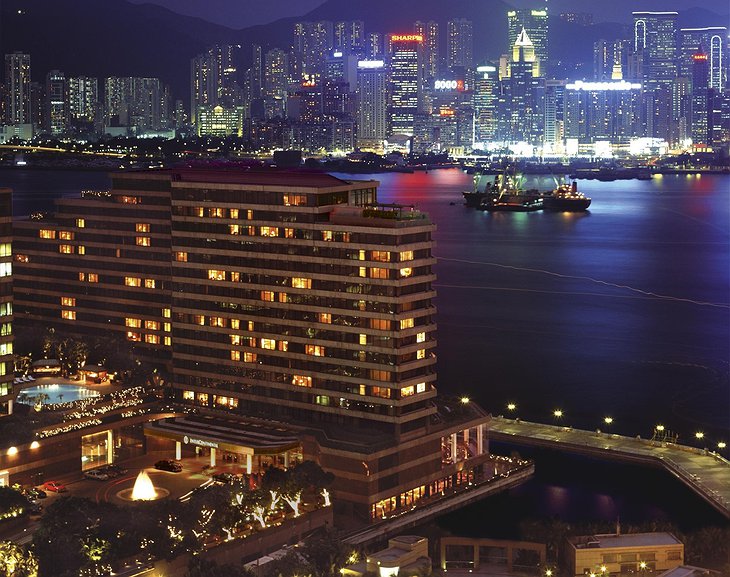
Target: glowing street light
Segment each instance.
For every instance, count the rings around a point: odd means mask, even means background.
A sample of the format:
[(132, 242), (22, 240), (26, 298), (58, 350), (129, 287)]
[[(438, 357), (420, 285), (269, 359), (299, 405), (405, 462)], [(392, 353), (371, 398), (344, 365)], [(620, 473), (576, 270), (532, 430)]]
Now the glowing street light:
[(704, 433), (700, 431), (699, 431), (695, 433), (695, 435), (696, 439), (700, 440), (704, 438)]
[(553, 573), (554, 572), (550, 569), (547, 569), (545, 572), (546, 577), (552, 577)]
[(469, 403), (470, 402), (470, 398), (467, 396), (463, 396), (462, 398), (461, 396), (460, 402), (465, 405)]
[(726, 447), (726, 443), (722, 441), (721, 441), (717, 443), (718, 448), (720, 449), (724, 449)]
[(563, 415), (563, 411), (559, 409), (556, 409), (553, 413), (553, 415), (557, 418), (555, 419), (560, 419)]
[(613, 421), (613, 418), (609, 416), (608, 416), (604, 418), (604, 423), (607, 425), (611, 425)]
[(664, 432), (665, 428), (663, 425), (659, 424), (657, 426), (656, 424), (655, 430), (659, 432)]
[(517, 406), (515, 403), (511, 402), (507, 404), (507, 409), (512, 412), (513, 412), (516, 410)]

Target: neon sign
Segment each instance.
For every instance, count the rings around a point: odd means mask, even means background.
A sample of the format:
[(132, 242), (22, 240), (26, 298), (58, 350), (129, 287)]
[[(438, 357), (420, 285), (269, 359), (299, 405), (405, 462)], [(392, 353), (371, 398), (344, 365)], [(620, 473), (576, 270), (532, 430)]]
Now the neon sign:
[(410, 41), (423, 42), (423, 35), (419, 34), (410, 34), (408, 35), (394, 35), (390, 38), (394, 42), (406, 42)]
[(465, 85), (463, 80), (434, 80), (434, 90), (455, 90), (461, 92), (465, 91)]

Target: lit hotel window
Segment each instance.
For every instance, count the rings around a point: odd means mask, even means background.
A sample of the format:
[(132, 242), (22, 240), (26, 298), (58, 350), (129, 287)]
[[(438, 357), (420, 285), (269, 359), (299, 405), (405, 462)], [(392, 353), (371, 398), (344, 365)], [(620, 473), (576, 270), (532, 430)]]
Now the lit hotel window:
[(226, 271), (222, 270), (212, 269), (208, 269), (208, 279), (216, 281), (226, 281)]
[(151, 289), (155, 289), (156, 283), (155, 279), (145, 279), (144, 284), (145, 288)]
[(125, 318), (125, 326), (126, 326), (130, 328), (141, 328), (142, 323), (141, 319), (131, 318)]
[(371, 319), (370, 324), (371, 324), (371, 328), (379, 330), (390, 330), (390, 320), (386, 319)]
[(362, 345), (367, 345), (367, 334), (360, 334), (359, 337), (359, 344)]
[(240, 345), (241, 343), (241, 337), (242, 336), (234, 334), (230, 335), (230, 340), (232, 345)]
[(278, 301), (284, 303), (289, 302), (287, 293), (283, 292), (282, 292), (278, 294), (280, 295), (279, 296)]
[(283, 352), (287, 352), (288, 350), (288, 341), (284, 340), (282, 340), (278, 342), (278, 350), (282, 351)]
[(14, 259), (18, 262), (25, 263), (29, 262), (29, 258), (27, 255), (21, 254), (16, 254)]
[(298, 386), (312, 388), (312, 377), (308, 376), (294, 375), (292, 377), (292, 384)]
[(182, 392), (182, 396), (183, 400), (190, 400), (188, 401), (194, 400), (194, 392), (189, 390), (185, 390)]
[(401, 262), (413, 260), (414, 259), (414, 255), (413, 251), (404, 251), (400, 253), (400, 260)]
[(373, 386), (372, 389), (372, 395), (377, 397), (386, 398), (391, 398), (391, 392), (390, 388)]
[(333, 235), (332, 231), (322, 231), (322, 240), (327, 241), (332, 241), (333, 239)]
[(273, 291), (261, 291), (260, 295), (261, 299), (261, 300), (266, 301), (272, 302), (275, 300)]
[(167, 346), (171, 346), (171, 337), (167, 336), (165, 336), (164, 339), (164, 345)]
[(140, 333), (128, 331), (127, 334), (127, 339), (131, 341), (137, 342), (141, 341), (141, 338)]
[(233, 282), (240, 282), (240, 273), (238, 272), (231, 272), (230, 275), (230, 280)]
[(425, 349), (420, 349), (418, 350), (417, 351), (417, 359), (424, 359), (426, 355), (425, 354)]
[(162, 316), (165, 318), (171, 318), (171, 310), (168, 308), (163, 308), (162, 311)]
[(150, 225), (147, 223), (136, 223), (135, 228), (136, 232), (141, 233), (146, 233), (150, 232)]
[(76, 304), (76, 299), (73, 297), (60, 297), (60, 301), (62, 306), (69, 307), (74, 307)]
[(411, 276), (413, 272), (413, 269), (409, 267), (410, 268), (406, 268), (400, 269), (400, 276), (406, 278)]
[(298, 277), (294, 277), (296, 278), (292, 278), (292, 288), (308, 289), (312, 289), (312, 283), (311, 279)]
[(305, 206), (307, 198), (304, 194), (290, 194), (284, 194), (283, 196), (284, 206)]
[(405, 387), (401, 390), (401, 398), (403, 398), (414, 395), (415, 393), (415, 389), (413, 385)]
[(294, 238), (294, 229), (290, 228), (285, 228), (284, 231), (284, 237), (287, 238)]
[(231, 350), (230, 353), (230, 357), (232, 361), (240, 361), (241, 354), (240, 351), (235, 350)]
[(194, 216), (203, 217), (204, 215), (204, 208), (202, 207), (196, 207), (192, 209), (192, 211)]
[(205, 325), (205, 316), (203, 315), (193, 315), (192, 318), (194, 324), (201, 325)]
[(225, 318), (221, 317), (210, 317), (209, 322), (210, 326), (215, 327), (224, 327), (226, 326), (226, 322)]
[(214, 218), (224, 218), (225, 216), (225, 209), (221, 208), (209, 208), (209, 217)]
[(8, 262), (4, 263), (0, 263), (0, 277), (7, 277), (12, 275), (12, 264)]
[(87, 279), (89, 283), (98, 283), (99, 279), (98, 274), (94, 273), (90, 273), (87, 275)]
[(426, 333), (424, 332), (418, 332), (416, 338), (416, 342), (419, 343), (425, 342), (426, 338)]
[(141, 279), (136, 277), (125, 277), (124, 282), (125, 286), (136, 287), (140, 287), (141, 285)]
[(238, 319), (231, 319), (231, 328), (235, 330), (238, 330), (240, 327), (240, 320)]
[(332, 322), (332, 315), (329, 313), (319, 313), (318, 318), (319, 316), (319, 322), (322, 323), (331, 324)]
[(166, 332), (171, 332), (171, 323), (167, 322), (166, 322), (164, 323), (163, 324), (163, 330)]
[(81, 255), (85, 255), (85, 246), (81, 245), (79, 245), (78, 248), (78, 254)]
[(372, 260), (380, 262), (390, 262), (390, 252), (386, 251), (372, 251)]
[(388, 279), (389, 274), (388, 269), (384, 268), (373, 267), (369, 269), (369, 277), (376, 279)]
[(56, 237), (56, 231), (54, 230), (42, 229), (39, 232), (39, 237), (43, 239), (55, 239)]
[(159, 336), (155, 334), (146, 334), (145, 337), (145, 342), (151, 344), (159, 344), (160, 340)]
[(139, 198), (135, 196), (120, 196), (119, 199), (121, 203), (128, 204), (139, 204)]
[(59, 239), (64, 240), (73, 240), (74, 238), (73, 232), (67, 231), (59, 231), (58, 235)]
[(158, 321), (150, 320), (146, 320), (145, 323), (145, 328), (148, 330), (159, 330), (159, 323)]
[(178, 262), (187, 262), (188, 260), (188, 256), (187, 252), (175, 252), (175, 260)]
[(325, 356), (325, 347), (320, 345), (305, 345), (305, 352), (307, 355), (320, 356)]
[(233, 225), (229, 225), (229, 233), (233, 235), (240, 235), (241, 233), (242, 227), (236, 224), (231, 224)]
[(139, 246), (151, 246), (151, 242), (150, 237), (136, 237), (136, 245)]
[(276, 342), (274, 339), (262, 338), (261, 341), (261, 348), (269, 350), (275, 350), (276, 346)]
[(402, 329), (413, 328), (414, 326), (414, 319), (412, 318), (408, 318), (406, 319), (402, 319), (400, 322), (400, 328)]
[(261, 226), (260, 229), (260, 235), (264, 237), (279, 237), (279, 231), (277, 227)]
[(247, 209), (246, 218), (248, 220), (253, 220), (253, 210), (249, 209), (248, 211)]
[(230, 210), (229, 208), (229, 215), (231, 219), (238, 219), (239, 217), (239, 209), (235, 208), (231, 208)]
[(74, 247), (71, 245), (66, 244), (62, 244), (60, 245), (59, 246), (59, 253), (66, 254), (73, 254), (74, 252)]
[(77, 218), (79, 219), (76, 219), (76, 224), (78, 228), (84, 228), (85, 226), (85, 219), (81, 218)]
[(426, 391), (426, 384), (425, 382), (421, 382), (416, 385), (416, 392), (418, 393), (422, 393)]
[(251, 363), (256, 362), (257, 358), (257, 354), (255, 353), (248, 352), (244, 352), (243, 359), (244, 362)]
[(62, 310), (61, 312), (61, 316), (63, 319), (72, 320), (76, 320), (76, 312), (72, 310)]

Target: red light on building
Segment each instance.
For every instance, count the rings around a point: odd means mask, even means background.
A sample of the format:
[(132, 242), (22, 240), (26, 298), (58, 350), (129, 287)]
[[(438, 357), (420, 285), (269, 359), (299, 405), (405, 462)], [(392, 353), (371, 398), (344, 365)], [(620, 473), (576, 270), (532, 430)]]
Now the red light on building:
[(455, 112), (453, 109), (449, 108), (440, 108), (439, 115), (443, 117), (451, 117), (455, 116)]
[(419, 34), (409, 34), (405, 35), (392, 35), (390, 39), (394, 42), (409, 42), (413, 41), (418, 42), (423, 42), (423, 35)]
[(696, 61), (707, 61), (708, 59), (708, 55), (706, 54), (699, 53), (694, 55), (693, 56), (693, 60)]
[(457, 80), (457, 85), (456, 87), (457, 91), (462, 92), (465, 90), (465, 85), (464, 80)]

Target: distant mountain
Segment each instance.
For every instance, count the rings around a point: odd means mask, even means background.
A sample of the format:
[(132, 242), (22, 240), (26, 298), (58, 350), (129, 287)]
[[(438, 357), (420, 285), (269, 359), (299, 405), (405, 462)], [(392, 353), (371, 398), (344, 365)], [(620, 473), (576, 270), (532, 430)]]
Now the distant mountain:
[[(155, 76), (170, 84), (173, 97), (187, 100), (189, 93), (190, 59), (210, 45), (218, 43), (241, 44), (242, 66), (250, 64), (250, 44), (260, 44), (265, 48), (290, 46), (294, 22), (302, 20), (363, 20), (367, 31), (393, 32), (410, 31), (415, 20), (440, 22), (445, 37), (445, 23), (449, 18), (466, 17), (474, 22), (474, 54), (477, 61), (494, 60), (507, 51), (506, 13), (512, 6), (504, 0), (330, 0), (301, 17), (280, 19), (270, 24), (235, 30), (199, 19), (177, 14), (157, 5), (131, 3), (124, 0), (2, 0), (0, 7), (0, 55), (17, 50), (30, 53), (33, 79), (41, 82), (49, 70), (60, 69), (68, 75), (113, 76)], [(589, 74), (593, 42), (600, 38), (615, 38), (627, 33), (626, 24), (602, 23), (587, 27), (564, 23), (555, 15), (550, 22), (550, 45), (554, 58), (563, 62), (569, 76)], [(679, 24), (684, 27), (725, 24), (729, 18), (702, 8), (693, 8), (680, 13)], [(588, 64), (581, 70), (580, 62)]]

